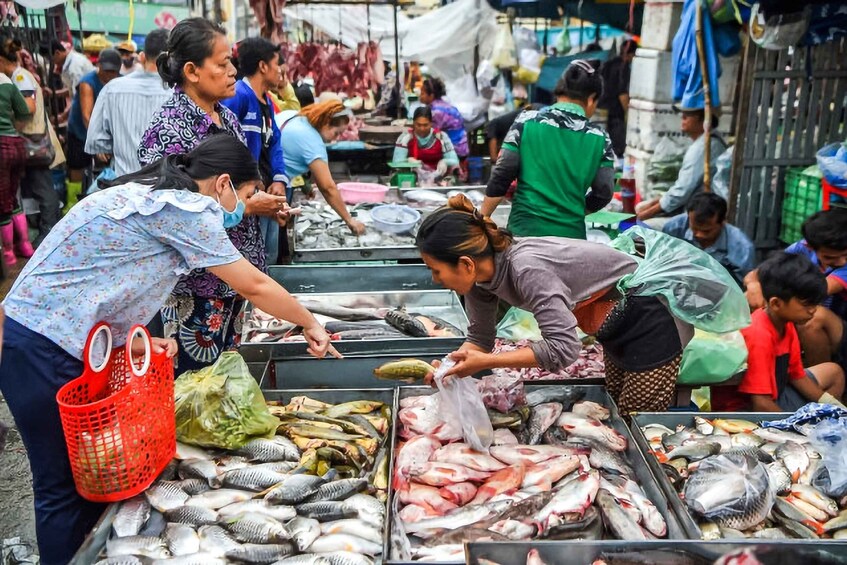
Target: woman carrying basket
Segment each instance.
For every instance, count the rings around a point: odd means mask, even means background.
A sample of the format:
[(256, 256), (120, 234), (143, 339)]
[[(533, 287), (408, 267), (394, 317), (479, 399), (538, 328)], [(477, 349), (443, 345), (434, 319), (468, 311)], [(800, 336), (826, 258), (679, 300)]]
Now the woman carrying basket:
[[(110, 324), (116, 338), (126, 335), (133, 324), (149, 322), (171, 293), (180, 275), (195, 269), (207, 269), (261, 309), (305, 328), (304, 332), (313, 356), (337, 355), (320, 323), (289, 294), (241, 255), (231, 243), (225, 230), (241, 221), (247, 199), (257, 192), (261, 182), (258, 167), (248, 148), (234, 136), (220, 135), (211, 137), (186, 155), (173, 155), (108, 184), (112, 187), (82, 200), (48, 235), (15, 283), (3, 304), (6, 315), (0, 377), (0, 390), (7, 401), (28, 452), (33, 476), (37, 533), (42, 564), (67, 563), (106, 506), (83, 500), (75, 491), (56, 399), (58, 388), (83, 373), (82, 357), (87, 333), (99, 320)], [(154, 350), (175, 354), (176, 344), (171, 340), (154, 340)]]

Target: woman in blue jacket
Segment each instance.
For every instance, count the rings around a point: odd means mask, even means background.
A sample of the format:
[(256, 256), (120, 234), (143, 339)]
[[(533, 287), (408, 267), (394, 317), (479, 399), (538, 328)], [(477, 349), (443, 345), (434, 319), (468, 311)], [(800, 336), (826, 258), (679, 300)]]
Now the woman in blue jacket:
[[(279, 47), (264, 38), (247, 38), (237, 45), (238, 68), (244, 78), (236, 83), (235, 96), (222, 102), (236, 115), (244, 133), (248, 147), (259, 164), (260, 172), (267, 191), (274, 196), (285, 196), (289, 202), (292, 196), (283, 156), (280, 131), (276, 124), (273, 104), (268, 91), (278, 87), (281, 75), (279, 63)], [(277, 218), (267, 217), (260, 218), (260, 225), (265, 243), (267, 264), (277, 263), (279, 251), (280, 224), (284, 224), (288, 217), (286, 210), (279, 212)]]

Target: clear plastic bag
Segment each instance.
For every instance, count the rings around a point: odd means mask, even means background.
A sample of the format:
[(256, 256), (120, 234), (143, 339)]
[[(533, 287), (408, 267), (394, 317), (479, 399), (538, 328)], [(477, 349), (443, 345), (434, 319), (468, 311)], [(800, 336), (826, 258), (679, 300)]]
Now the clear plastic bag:
[(494, 431), (475, 379), (452, 377), (445, 380), (444, 375), (456, 363), (446, 356), (433, 377), (439, 391), (439, 413), (442, 420), (447, 421), (460, 422), (464, 441), (476, 451), (485, 451), (492, 445), (494, 438)]
[(189, 371), (177, 378), (174, 384), (177, 439), (182, 442), (212, 448), (237, 449), (251, 439), (261, 436), (273, 436), (279, 424), (279, 420), (270, 414), (258, 384), (251, 374), (242, 357), (237, 352), (224, 352), (214, 365), (197, 371)]
[(496, 328), (496, 337), (515, 342), (523, 340), (539, 341), (543, 338), (539, 327), (532, 313), (526, 311), (512, 306), (507, 312)]
[(734, 146), (730, 146), (716, 159), (716, 170), (711, 187), (713, 192), (726, 200), (729, 200), (729, 188)]
[(816, 154), (816, 159), (820, 169), (827, 182), (833, 186), (841, 188), (847, 187), (847, 145), (840, 143), (835, 143), (824, 146)]
[(815, 478), (816, 486), (831, 496), (841, 497), (847, 494), (847, 418), (829, 418), (821, 421), (814, 425), (806, 428), (807, 435), (811, 440), (813, 447), (822, 455), (822, 468), (826, 469), (826, 474), (820, 472)]
[(748, 353), (746, 343), (740, 331), (719, 334), (695, 329), (694, 337), (684, 349), (677, 383), (703, 385), (719, 383), (727, 380), (740, 371), (746, 364)]
[(752, 322), (745, 296), (730, 274), (713, 258), (703, 251), (683, 241), (663, 233), (634, 225), (610, 244), (620, 251), (636, 256), (641, 256), (640, 249), (644, 249), (643, 256), (636, 271), (621, 278), (617, 286), (622, 295), (659, 296), (664, 298), (674, 316), (698, 329), (718, 333), (732, 332), (748, 326)]

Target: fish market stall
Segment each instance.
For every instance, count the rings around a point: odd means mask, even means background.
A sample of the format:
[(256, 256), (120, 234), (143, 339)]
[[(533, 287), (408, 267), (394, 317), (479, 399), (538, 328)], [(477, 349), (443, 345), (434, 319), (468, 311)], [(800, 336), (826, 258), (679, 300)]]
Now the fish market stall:
[(363, 263), (355, 265), (297, 265), (269, 266), (268, 271), (269, 276), (293, 294), (314, 293), (330, 293), (345, 292), (349, 293), (427, 290), (444, 290), (441, 286), (433, 282), (431, 271), (423, 264), (390, 265)]
[(442, 418), (432, 388), (400, 388), (396, 436), (405, 440), (395, 455), (390, 563), (417, 560), (444, 562), (464, 562), (464, 542), (493, 540), (521, 544), (538, 539), (600, 539), (608, 535), (633, 541), (659, 538), (682, 539), (686, 536), (610, 397), (601, 386), (527, 386), (524, 397), (513, 391), (483, 395), (494, 430), (494, 443), (487, 454), (474, 451), (462, 441), (462, 429), (450, 418)]
[(121, 563), (142, 563), (141, 558), (153, 559), (203, 557), (203, 563), (267, 563), (304, 553), (322, 553), (324, 565), (372, 565), (384, 551), (389, 480), (392, 463), (393, 424), (396, 405), (394, 389), (298, 391), (265, 391), (271, 413), (281, 421), (277, 437), (270, 439), (253, 439), (236, 451), (209, 450), (178, 443), (177, 458), (144, 494), (110, 506), (71, 562), (88, 565), (104, 558), (122, 557)]
[(730, 563), (747, 563), (763, 565), (781, 565), (789, 563), (813, 563), (823, 565), (835, 565), (847, 561), (847, 545), (819, 547), (797, 542), (783, 542), (763, 541), (739, 543), (690, 541), (674, 541), (628, 542), (607, 540), (607, 541), (518, 543), (476, 542), (467, 544), (467, 565), (557, 565), (565, 563), (569, 565), (591, 565), (595, 563), (660, 565), (708, 565)]
[[(464, 341), (468, 325), (468, 321), (458, 296), (452, 291), (440, 290), (377, 292), (344, 292), (317, 294), (295, 295), (305, 307), (318, 317), (332, 337), (338, 350), (343, 353), (388, 353), (397, 351), (449, 352), (458, 348)], [(242, 332), (242, 342), (239, 350), (248, 362), (263, 362), (285, 356), (306, 355), (306, 343), (294, 325), (272, 317), (248, 304)]]
[(761, 427), (761, 422), (782, 420), (792, 414), (776, 413), (643, 413), (633, 416), (631, 427), (639, 449), (647, 455), (647, 462), (686, 532), (693, 538), (713, 539), (805, 539), (821, 543), (829, 539), (842, 540), (847, 538), (847, 492), (835, 492), (821, 454), (806, 435), (793, 431)]

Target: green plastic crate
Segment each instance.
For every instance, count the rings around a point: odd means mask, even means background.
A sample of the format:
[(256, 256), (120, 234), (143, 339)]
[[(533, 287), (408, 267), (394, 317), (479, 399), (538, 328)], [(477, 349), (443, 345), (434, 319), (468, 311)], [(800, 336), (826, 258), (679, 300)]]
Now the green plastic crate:
[(822, 203), (822, 193), (821, 178), (805, 173), (805, 168), (791, 168), (786, 171), (784, 197), (782, 205), (782, 213), (780, 235), (780, 240), (789, 244), (802, 239), (802, 224), (810, 216), (823, 208)]

